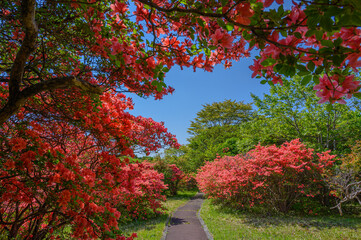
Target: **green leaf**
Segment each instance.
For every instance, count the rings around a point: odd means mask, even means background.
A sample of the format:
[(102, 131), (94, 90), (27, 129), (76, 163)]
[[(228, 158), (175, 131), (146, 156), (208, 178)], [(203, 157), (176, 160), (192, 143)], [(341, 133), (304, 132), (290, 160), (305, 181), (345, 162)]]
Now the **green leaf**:
[(361, 24), (361, 18), (358, 14), (354, 13), (352, 16), (351, 20), (351, 24), (356, 26), (360, 26)]
[(205, 23), (201, 18), (197, 18), (197, 21), (199, 25), (203, 28), (205, 27)]
[(321, 18), (320, 14), (310, 13), (308, 14), (306, 15), (308, 15), (308, 19), (307, 23), (310, 28), (312, 28), (316, 27), (319, 22), (320, 22)]
[(288, 36), (287, 31), (283, 30), (280, 31), (280, 32), (283, 37), (287, 37)]
[(330, 112), (333, 110), (333, 105), (329, 103), (328, 103), (326, 107), (326, 109), (329, 113)]
[(297, 32), (294, 32), (293, 34), (296, 38), (301, 39), (302, 39), (302, 37), (301, 33)]
[(355, 93), (354, 92), (353, 96), (359, 99), (361, 99), (361, 93), (359, 92)]
[(282, 72), (280, 72), (283, 66), (283, 64), (276, 64), (273, 69), (275, 72), (280, 73)]
[(324, 32), (322, 31), (315, 31), (315, 35), (317, 40), (320, 41), (322, 40)]
[(339, 37), (340, 38), (337, 38), (334, 42), (334, 46), (338, 47), (339, 46), (342, 44), (343, 40), (343, 39)]
[(209, 36), (209, 32), (208, 28), (205, 28), (204, 31), (205, 31), (205, 35), (208, 37)]
[(222, 7), (226, 6), (229, 1), (227, 0), (223, 0), (221, 1)]
[(234, 25), (232, 24), (227, 24), (226, 27), (227, 32), (228, 31), (232, 31), (234, 29)]
[(314, 65), (313, 61), (310, 61), (307, 65), (307, 69), (312, 72), (313, 70), (314, 72), (315, 67), (315, 63)]
[(218, 25), (224, 29), (226, 29), (226, 25), (222, 19), (218, 18), (217, 21)]
[(251, 33), (250, 35), (247, 31), (243, 31), (242, 34), (243, 38), (246, 40), (251, 40), (252, 38)]
[(332, 41), (330, 40), (321, 40), (321, 44), (322, 46), (326, 46), (332, 48), (334, 47), (334, 45)]
[(298, 64), (297, 66), (296, 64), (296, 68), (301, 72), (307, 72), (308, 74), (308, 72), (307, 68), (303, 65)]
[(259, 82), (263, 85), (267, 83), (269, 81), (265, 80), (263, 80)]
[(313, 79), (312, 79), (315, 84), (319, 84), (319, 76), (317, 75), (313, 75)]
[(286, 76), (291, 77), (295, 75), (296, 74), (296, 70), (295, 67), (291, 66), (287, 66), (287, 68), (285, 74)]
[(314, 35), (316, 31), (314, 30), (308, 30), (305, 35), (306, 37), (310, 37)]
[(205, 48), (204, 51), (206, 55), (206, 56), (210, 57), (211, 53), (211, 52), (209, 48)]
[(269, 58), (261, 62), (261, 65), (265, 67), (271, 66), (272, 65), (276, 63), (276, 60), (272, 58)]
[(303, 78), (301, 82), (302, 85), (304, 86), (308, 84), (312, 79), (312, 75), (307, 75), (304, 77)]
[(342, 63), (346, 57), (346, 55), (333, 55), (332, 57), (333, 65), (337, 66), (341, 66)]
[(329, 17), (325, 16), (322, 16), (320, 22), (320, 26), (324, 29), (326, 30), (324, 31), (331, 32), (332, 30), (333, 20)]
[(323, 71), (323, 66), (320, 66), (316, 68), (315, 73), (316, 74), (318, 75), (322, 73)]

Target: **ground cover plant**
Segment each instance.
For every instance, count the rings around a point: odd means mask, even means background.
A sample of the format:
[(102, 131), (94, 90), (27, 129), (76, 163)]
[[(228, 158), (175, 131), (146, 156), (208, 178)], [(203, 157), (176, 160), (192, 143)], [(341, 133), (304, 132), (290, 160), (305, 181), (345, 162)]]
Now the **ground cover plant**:
[[(55, 238), (64, 225), (71, 224), (70, 236), (80, 239), (125, 239), (118, 227), (118, 221), (145, 215), (145, 211), (155, 211), (162, 196), (158, 194), (164, 187), (160, 176), (145, 163), (129, 163), (126, 159), (137, 151), (149, 153), (164, 146), (179, 147), (174, 136), (168, 133), (164, 125), (145, 118), (132, 116), (129, 112), (133, 107), (131, 100), (122, 93), (127, 92), (158, 99), (174, 90), (163, 82), (166, 74), (174, 65), (211, 71), (216, 64), (232, 65), (231, 61), (250, 55), (251, 49), (259, 49), (259, 56), (251, 67), (255, 76), (264, 77), (263, 83), (282, 83), (281, 76), (290, 77), (297, 74), (303, 76), (303, 83), (311, 82), (322, 102), (345, 102), (344, 98), (358, 96), (359, 84), (354, 75), (360, 64), (360, 10), (355, 0), (327, 1), (320, 0), (292, 2), (292, 10), (284, 10), (282, 0), (212, 1), (91, 0), (87, 1), (19, 0), (0, 0), (0, 218), (0, 234), (10, 239), (42, 239)], [(130, 201), (134, 195), (142, 204)], [(269, 8), (273, 2), (278, 8)]]
[(359, 213), (355, 215), (348, 215), (341, 217), (337, 214), (323, 216), (290, 214), (287, 215), (279, 214), (272, 215), (261, 213), (238, 211), (233, 208), (228, 208), (224, 206), (214, 205), (209, 198), (203, 204), (200, 214), (213, 236), (215, 240), (229, 239), (230, 240), (249, 239), (253, 240), (258, 239), (275, 239), (292, 240), (297, 239), (301, 240), (324, 239), (355, 239), (359, 239), (361, 232), (361, 219)]

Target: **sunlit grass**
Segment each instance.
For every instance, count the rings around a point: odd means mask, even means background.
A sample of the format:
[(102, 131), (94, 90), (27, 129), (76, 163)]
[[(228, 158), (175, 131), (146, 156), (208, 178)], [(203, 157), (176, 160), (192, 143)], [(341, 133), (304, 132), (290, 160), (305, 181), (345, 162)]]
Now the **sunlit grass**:
[(165, 214), (156, 218), (151, 219), (147, 220), (134, 221), (126, 225), (120, 226), (120, 230), (126, 235), (130, 235), (134, 232), (136, 232), (138, 236), (137, 240), (138, 239), (145, 240), (160, 240), (162, 237), (164, 228), (168, 218), (172, 213), (174, 211), (179, 207), (183, 205), (193, 197), (196, 193), (196, 191), (181, 191), (177, 196), (173, 197), (168, 197), (164, 205), (167, 210)]
[(215, 240), (234, 240), (247, 239), (251, 240), (256, 239), (270, 239), (275, 240), (279, 239), (286, 240), (294, 240), (299, 239), (306, 240), (327, 239), (325, 240), (340, 239), (361, 239), (361, 217), (341, 217), (337, 215), (331, 216), (271, 216), (234, 211), (217, 205), (212, 205), (210, 200), (205, 200), (201, 210), (201, 216), (212, 234)]

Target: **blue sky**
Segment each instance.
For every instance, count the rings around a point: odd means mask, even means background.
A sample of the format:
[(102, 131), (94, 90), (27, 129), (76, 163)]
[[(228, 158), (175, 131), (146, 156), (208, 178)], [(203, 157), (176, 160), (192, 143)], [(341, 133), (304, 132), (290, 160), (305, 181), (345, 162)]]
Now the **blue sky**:
[[(238, 62), (234, 62), (232, 68), (226, 69), (222, 66), (216, 66), (213, 72), (207, 72), (198, 69), (195, 73), (192, 68), (182, 70), (177, 66), (173, 67), (166, 75), (165, 82), (175, 89), (174, 93), (165, 97), (161, 100), (154, 100), (151, 98), (145, 99), (141, 98), (134, 94), (130, 95), (135, 103), (134, 110), (130, 112), (136, 116), (150, 117), (156, 121), (160, 122), (164, 122), (170, 133), (175, 134), (180, 144), (187, 144), (187, 138), (190, 137), (187, 131), (191, 121), (196, 117), (196, 113), (202, 109), (202, 105), (209, 103), (218, 102), (228, 99), (250, 103), (252, 100), (250, 93), (260, 96), (269, 92), (269, 85), (261, 85), (259, 81), (263, 79), (251, 78), (252, 72), (249, 67), (253, 62), (253, 58), (256, 54), (255, 53), (249, 58), (243, 58)], [(284, 6), (285, 9), (290, 9), (292, 1), (286, 0)], [(279, 8), (278, 4), (273, 3), (270, 8)]]
[(161, 100), (154, 100), (151, 98), (143, 99), (135, 95), (131, 96), (135, 104), (134, 109), (131, 113), (136, 116), (150, 117), (156, 121), (160, 122), (164, 122), (170, 133), (175, 134), (180, 144), (187, 144), (187, 138), (189, 138), (187, 131), (191, 121), (196, 117), (196, 113), (202, 109), (202, 105), (209, 103), (218, 102), (228, 99), (247, 102), (248, 103), (252, 101), (250, 93), (260, 96), (269, 91), (269, 85), (260, 85), (260, 79), (251, 78), (252, 72), (249, 67), (253, 62), (252, 57), (242, 59), (238, 62), (234, 62), (230, 69), (226, 69), (222, 66), (216, 66), (213, 72), (207, 72), (198, 69), (195, 73), (192, 68), (181, 70), (177, 65), (166, 74), (165, 82), (169, 85), (175, 88), (174, 94), (166, 96)]

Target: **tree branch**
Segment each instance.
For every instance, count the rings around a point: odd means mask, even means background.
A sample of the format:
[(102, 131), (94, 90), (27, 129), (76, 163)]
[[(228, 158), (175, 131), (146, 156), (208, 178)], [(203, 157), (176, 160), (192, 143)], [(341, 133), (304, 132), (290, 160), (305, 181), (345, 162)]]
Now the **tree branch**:
[(85, 81), (78, 79), (72, 75), (68, 77), (54, 78), (53, 79), (35, 84), (19, 92), (14, 99), (8, 101), (6, 105), (0, 110), (0, 126), (6, 121), (20, 109), (25, 103), (27, 99), (40, 93), (51, 90), (67, 88), (72, 87), (76, 87), (88, 93), (95, 94), (102, 94), (104, 90), (101, 87), (93, 85)]
[(21, 12), (23, 29), (25, 33), (25, 36), (22, 44), (17, 54), (14, 62), (12, 66), (10, 74), (9, 89), (9, 102), (17, 101), (17, 96), (20, 92), (20, 87), (22, 80), (25, 66), (26, 62), (29, 58), (31, 53), (35, 50), (36, 46), (36, 41), (38, 34), (38, 29), (35, 20), (35, 16), (36, 0), (22, 0)]

